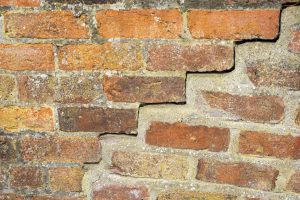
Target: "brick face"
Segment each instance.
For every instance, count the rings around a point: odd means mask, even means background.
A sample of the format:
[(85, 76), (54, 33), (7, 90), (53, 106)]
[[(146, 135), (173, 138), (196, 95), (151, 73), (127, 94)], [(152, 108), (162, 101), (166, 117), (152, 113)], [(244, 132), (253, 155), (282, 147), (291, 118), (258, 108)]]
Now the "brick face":
[(172, 191), (168, 191), (159, 193), (158, 196), (157, 200), (174, 200), (172, 199), (181, 200), (193, 199), (198, 200), (233, 200), (237, 199), (237, 197), (232, 195), (227, 195), (216, 193), (208, 193), (192, 191), (180, 190), (174, 190)]
[(114, 151), (112, 157), (112, 166), (113, 172), (120, 174), (125, 175), (136, 177), (163, 178), (161, 179), (187, 179), (188, 167), (188, 162), (186, 157), (174, 155), (163, 155), (146, 153), (130, 152)]
[(147, 69), (154, 71), (190, 71), (195, 72), (218, 71), (223, 71), (228, 70), (233, 67), (233, 63), (234, 53), (233, 48), (229, 46), (215, 45), (195, 45), (173, 44), (151, 44), (148, 48), (148, 55), (149, 53), (147, 64), (148, 64)]
[(269, 133), (262, 132), (248, 131), (244, 131), (240, 133), (239, 142), (239, 153), (250, 154), (265, 156), (272, 156), (280, 158), (285, 158), (300, 159), (300, 137), (277, 135)]
[(70, 107), (66, 108), (61, 108), (58, 110), (59, 116), (60, 130), (68, 132), (98, 132), (121, 133), (129, 133), (135, 130), (137, 126), (136, 117), (136, 110), (132, 109), (121, 109), (103, 108), (95, 107), (87, 108)]
[(101, 146), (97, 137), (89, 137), (87, 138), (75, 136), (71, 137), (72, 136), (58, 137), (60, 136), (46, 137), (41, 137), (27, 136), (22, 139), (21, 149), (22, 151), (22, 156), (24, 160), (29, 161), (52, 162), (67, 162), (90, 163), (99, 162), (100, 158), (101, 150)]
[(0, 161), (5, 162), (10, 161), (14, 161), (16, 160), (18, 155), (17, 150), (17, 140), (16, 138), (4, 135), (0, 135)]
[(32, 200), (84, 200), (84, 198), (82, 197), (74, 197), (67, 195), (36, 195), (32, 197)]
[(207, 149), (211, 151), (226, 151), (228, 148), (230, 136), (230, 131), (226, 128), (222, 128), (202, 126), (192, 126), (182, 123), (172, 123), (153, 122), (147, 131), (146, 136), (146, 143), (152, 145), (164, 147), (168, 147), (184, 149), (194, 149), (196, 150)]
[(40, 0), (1, 0), (0, 5), (1, 6), (8, 6), (25, 7), (38, 7), (40, 4)]
[(39, 108), (19, 107), (12, 106), (8, 107), (0, 107), (0, 128), (3, 128), (4, 130), (11, 131), (17, 131), (23, 129), (33, 130), (38, 131), (52, 131), (54, 128), (54, 122), (52, 109), (41, 107), (43, 108)]
[(277, 37), (279, 29), (279, 20), (280, 10), (262, 10), (256, 9), (258, 10), (190, 10), (188, 14), (188, 26), (192, 35), (194, 38), (213, 39), (232, 39), (236, 40), (247, 39), (259, 38), (264, 39), (273, 39)]
[(243, 96), (235, 95), (227, 93), (206, 91), (202, 91), (202, 95), (210, 107), (220, 109), (232, 114), (241, 119), (247, 121), (259, 122), (264, 123), (262, 122), (279, 123), (284, 117), (284, 109), (285, 109), (283, 100), (279, 97), (273, 96)]
[(131, 186), (115, 184), (110, 184), (112, 185), (98, 185), (94, 186), (93, 193), (93, 199), (96, 200), (102, 200), (127, 199), (134, 200), (149, 199), (149, 194), (147, 188), (143, 186)]
[(283, 67), (269, 66), (262, 63), (255, 63), (247, 67), (247, 72), (248, 76), (252, 83), (256, 86), (270, 86), (285, 87), (290, 88), (294, 90), (300, 90), (300, 78), (299, 80), (300, 73), (300, 69), (296, 68), (295, 69), (291, 68)]
[(0, 200), (25, 200), (25, 197), (23, 195), (11, 194), (0, 194)]
[(290, 178), (287, 185), (287, 190), (298, 193), (300, 193), (300, 171), (296, 171)]
[(99, 35), (105, 38), (169, 38), (167, 39), (179, 38), (182, 30), (182, 17), (179, 11), (175, 9), (167, 10), (163, 10), (149, 9), (141, 10), (138, 9), (134, 10), (105, 10), (96, 12), (96, 17), (98, 24), (98, 31)]
[(54, 167), (49, 169), (48, 174), (49, 172), (50, 182), (50, 186), (51, 190), (57, 191), (74, 192), (78, 192), (82, 191), (81, 184), (84, 173), (84, 172), (81, 167)]
[(116, 44), (112, 43), (105, 43), (101, 45), (91, 44), (71, 45), (67, 45), (59, 48), (58, 57), (59, 59), (60, 69), (69, 71), (86, 70), (88, 71), (109, 69), (114, 70), (122, 70), (135, 71), (143, 66), (143, 59), (142, 48), (141, 44), (137, 43), (120, 43)]
[(44, 173), (41, 168), (35, 167), (27, 167), (23, 166), (25, 167), (14, 167), (10, 169), (10, 175), (11, 179), (10, 183), (11, 187), (16, 188), (23, 188), (27, 187), (32, 188), (39, 188), (43, 186), (44, 182)]
[(43, 11), (38, 13), (28, 12), (29, 13), (9, 12), (5, 13), (4, 18), (5, 32), (9, 37), (22, 38), (33, 38), (48, 39), (52, 38), (81, 39), (85, 39), (89, 38), (89, 32), (87, 22), (87, 16), (83, 15), (79, 18), (75, 18), (71, 11)]
[(0, 68), (5, 70), (18, 71), (31, 70), (38, 71), (50, 71), (54, 70), (54, 57), (53, 46), (50, 44), (0, 44)]
[(118, 102), (140, 102), (149, 103), (172, 102), (185, 102), (185, 78), (177, 77), (128, 77), (130, 76), (124, 77), (113, 76), (111, 77), (105, 76), (103, 83), (103, 88), (108, 100)]
[(0, 84), (1, 82), (0, 89), (0, 101), (3, 100), (3, 101), (8, 100), (12, 100), (14, 96), (13, 95), (15, 94), (13, 94), (16, 88), (15, 79), (14, 77), (5, 75), (0, 75)]
[(259, 166), (249, 163), (226, 163), (218, 161), (208, 161), (201, 159), (199, 160), (197, 176), (196, 178), (202, 181), (209, 182), (224, 184), (228, 184), (235, 185), (241, 187), (246, 187), (261, 190), (267, 190), (265, 191), (273, 190), (275, 186), (275, 182), (279, 173), (278, 170), (273, 169), (268, 166)]

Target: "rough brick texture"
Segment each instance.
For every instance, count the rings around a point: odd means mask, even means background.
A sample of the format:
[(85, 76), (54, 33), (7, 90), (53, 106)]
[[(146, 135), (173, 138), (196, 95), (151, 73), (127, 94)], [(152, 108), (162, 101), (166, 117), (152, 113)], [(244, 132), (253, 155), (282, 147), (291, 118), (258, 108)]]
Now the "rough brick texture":
[(87, 138), (72, 136), (60, 137), (56, 136), (50, 137), (39, 137), (27, 136), (22, 139), (22, 146), (21, 144), (23, 159), (29, 161), (55, 162), (84, 162), (98, 162), (100, 159), (100, 155), (101, 147), (98, 138), (94, 137), (87, 137)]
[(118, 102), (140, 102), (149, 103), (172, 102), (185, 102), (185, 79), (180, 77), (119, 77), (115, 76), (111, 77), (105, 76), (103, 83), (103, 88), (108, 100)]
[(98, 23), (99, 31), (99, 35), (105, 38), (165, 38), (170, 39), (175, 38), (179, 38), (182, 30), (182, 17), (179, 10), (174, 9), (170, 10), (161, 10), (151, 9), (141, 10), (138, 9), (134, 10), (118, 10), (108, 10), (98, 11), (96, 14), (96, 18)]
[(198, 170), (196, 178), (202, 181), (217, 183), (224, 184), (230, 184), (243, 187), (247, 187), (262, 190), (270, 190), (274, 189), (276, 180), (279, 172), (275, 169), (273, 169), (269, 166), (259, 166), (249, 163), (226, 163), (218, 161), (207, 161), (200, 158), (198, 165)]
[(240, 96), (227, 93), (218, 92), (202, 91), (202, 95), (210, 107), (220, 109), (234, 115), (239, 118), (243, 120), (257, 122), (265, 122), (278, 123), (283, 119), (284, 115), (284, 104), (283, 100), (279, 97), (273, 96)]
[(79, 18), (77, 18), (69, 11), (44, 11), (39, 13), (33, 13), (29, 12), (27, 13), (11, 12), (5, 13), (4, 17), (5, 29), (6, 34), (10, 37), (23, 38), (67, 38), (72, 39), (89, 38), (89, 32), (87, 22), (87, 16), (83, 15)]
[(50, 71), (54, 70), (54, 57), (53, 46), (50, 44), (0, 44), (0, 69), (16, 71), (32, 70), (33, 71)]
[(151, 44), (148, 49), (148, 53), (149, 55), (147, 63), (147, 69), (154, 71), (177, 71), (175, 70), (182, 71), (202, 72), (211, 71), (223, 71), (231, 69), (233, 65), (233, 59), (234, 55), (233, 48), (229, 46), (215, 45), (195, 45), (173, 44), (163, 44), (159, 45), (155, 44)]
[(50, 0), (0, 0), (0, 200), (270, 200), (299, 200), (300, 138), (300, 45), (299, 41), (300, 15), (299, 0)]
[(280, 10), (213, 10), (191, 10), (188, 14), (188, 25), (192, 35), (194, 38), (219, 39), (232, 39), (236, 40), (257, 38), (268, 39), (273, 39), (277, 37), (279, 29), (279, 18)]
[(239, 139), (239, 153), (267, 156), (272, 156), (282, 158), (287, 158), (300, 159), (300, 137), (277, 135), (269, 133), (261, 132), (249, 131), (241, 132)]
[(149, 199), (150, 194), (149, 196), (148, 190), (146, 187), (142, 186), (129, 186), (114, 184), (108, 185), (104, 185), (100, 184), (94, 186), (93, 195), (93, 199), (96, 200), (104, 200), (123, 199), (137, 200), (144, 199)]
[(190, 126), (186, 124), (180, 123), (173, 123), (175, 124), (157, 122), (153, 122), (147, 131), (146, 136), (146, 143), (152, 145), (166, 147), (178, 148), (183, 149), (194, 149), (196, 150), (207, 149), (211, 151), (226, 151), (228, 148), (230, 136), (229, 137), (230, 131), (226, 128), (211, 127), (203, 126)]

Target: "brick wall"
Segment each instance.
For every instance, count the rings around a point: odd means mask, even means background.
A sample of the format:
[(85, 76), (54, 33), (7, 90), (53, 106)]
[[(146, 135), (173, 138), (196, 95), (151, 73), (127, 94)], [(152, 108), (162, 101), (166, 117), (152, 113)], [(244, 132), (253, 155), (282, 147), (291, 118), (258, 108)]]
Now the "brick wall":
[(300, 9), (298, 0), (146, 0), (0, 0), (0, 200), (202, 200), (298, 200), (300, 193)]

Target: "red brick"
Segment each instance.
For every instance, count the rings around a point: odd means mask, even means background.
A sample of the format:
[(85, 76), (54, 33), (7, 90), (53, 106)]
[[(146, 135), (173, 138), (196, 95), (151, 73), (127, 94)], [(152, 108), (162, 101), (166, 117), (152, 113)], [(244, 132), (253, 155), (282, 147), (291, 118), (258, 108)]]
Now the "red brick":
[(135, 177), (161, 178), (162, 179), (183, 179), (183, 180), (187, 179), (188, 169), (188, 162), (187, 157), (176, 155), (170, 155), (156, 154), (136, 152), (132, 152), (114, 151), (112, 157), (112, 171), (118, 174)]
[(48, 170), (49, 175), (50, 189), (53, 191), (78, 192), (82, 191), (82, 189), (81, 184), (84, 173), (83, 169), (80, 167), (53, 167)]
[(191, 149), (198, 150), (207, 149), (211, 151), (227, 151), (229, 143), (230, 137), (230, 133), (229, 129), (225, 128), (212, 127), (202, 126), (192, 126), (182, 123), (173, 123), (152, 122), (146, 134), (146, 143), (152, 145), (163, 147), (168, 147), (184, 149)]
[(26, 188), (24, 187), (33, 188), (39, 188), (43, 187), (44, 181), (44, 173), (41, 168), (36, 167), (32, 167), (23, 166), (19, 167), (14, 167), (10, 169), (10, 175), (11, 179), (10, 183), (11, 187), (16, 188)]
[(216, 45), (200, 45), (168, 44), (151, 44), (148, 49), (148, 54), (147, 69), (153, 71), (177, 71), (175, 70), (182, 71), (203, 72), (212, 71), (222, 71), (231, 69), (233, 67), (234, 59), (234, 52), (232, 46)]
[(296, 30), (292, 32), (292, 38), (290, 42), (288, 47), (289, 51), (293, 52), (294, 53), (300, 53), (300, 29), (298, 30)]
[(100, 98), (101, 92), (100, 93), (101, 83), (100, 78), (96, 76), (73, 76), (69, 77), (65, 76), (64, 77), (60, 77), (59, 82), (57, 95), (56, 102), (63, 103), (90, 103), (97, 102), (95, 101)]
[(91, 137), (67, 136), (39, 137), (27, 136), (22, 139), (21, 147), (22, 151), (23, 159), (27, 161), (55, 162), (71, 162), (88, 163), (99, 162), (100, 158), (101, 150), (99, 139), (95, 137)]
[(281, 135), (277, 135), (269, 133), (263, 132), (248, 131), (244, 131), (240, 133), (239, 142), (239, 152), (245, 154), (250, 154), (266, 156), (272, 156), (280, 158), (285, 158), (300, 159), (300, 137), (287, 136)]
[(108, 108), (92, 107), (88, 108), (72, 107), (68, 107), (64, 108), (60, 108), (58, 111), (59, 117), (60, 130), (68, 132), (91, 132), (124, 133), (129, 133), (133, 131), (137, 128), (137, 114), (135, 109), (120, 109)]
[(25, 200), (25, 197), (23, 195), (15, 194), (0, 194), (0, 200)]
[(20, 100), (25, 102), (48, 103), (53, 103), (53, 100), (55, 92), (55, 87), (56, 81), (54, 77), (53, 76), (49, 76), (44, 74), (44, 75), (35, 76), (31, 76), (23, 75), (18, 76), (19, 96)]
[(16, 71), (30, 70), (39, 71), (50, 71), (54, 70), (54, 57), (53, 46), (50, 44), (0, 44), (0, 63), (1, 69)]
[(207, 103), (211, 108), (215, 108), (223, 110), (229, 113), (234, 115), (239, 118), (246, 121), (278, 123), (284, 118), (284, 111), (285, 107), (282, 98), (274, 96), (243, 96), (235, 95), (227, 93), (207, 91), (202, 91), (202, 94)]
[(14, 161), (17, 159), (17, 139), (13, 137), (11, 137), (7, 135), (0, 135), (0, 160), (1, 162)]
[(288, 190), (293, 192), (300, 193), (300, 171), (296, 171), (290, 178), (288, 182), (287, 189)]
[(108, 100), (118, 102), (140, 102), (149, 103), (172, 102), (185, 102), (185, 78), (181, 77), (157, 77), (127, 76), (114, 76), (110, 77), (105, 75), (103, 82), (103, 88)]
[[(77, 18), (73, 15), (71, 11), (42, 11), (38, 13), (30, 12), (23, 13), (11, 11), (4, 14), (4, 18), (5, 32), (9, 37), (24, 38), (41, 38), (48, 39), (52, 38), (54, 39), (58, 38), (75, 39), (80, 39), (89, 38), (89, 31), (87, 23), (87, 15), (82, 15), (81, 17)], [(39, 56), (35, 58), (43, 61)]]
[(215, 183), (235, 185), (241, 187), (247, 187), (260, 190), (267, 190), (265, 191), (273, 190), (275, 186), (275, 182), (278, 176), (278, 170), (273, 169), (269, 166), (259, 166), (254, 164), (242, 162), (240, 163), (232, 163), (217, 161), (208, 161), (199, 159), (198, 170), (196, 178), (202, 181)]
[(142, 199), (146, 200), (150, 198), (150, 196), (147, 188), (143, 186), (125, 185), (115, 184), (112, 184), (108, 185), (98, 185), (94, 186), (93, 191), (93, 200), (140, 200)]
[(191, 33), (194, 38), (217, 39), (233, 39), (237, 40), (258, 38), (263, 39), (273, 39), (277, 37), (279, 29), (279, 22), (280, 10), (260, 10), (255, 10), (190, 10), (188, 13), (188, 26)]
[(182, 30), (182, 17), (179, 11), (175, 9), (167, 10), (143, 9), (144, 10), (135, 9), (130, 10), (101, 10), (96, 13), (96, 18), (98, 23), (99, 31), (98, 30), (99, 35), (105, 38), (169, 38), (167, 39), (175, 38), (179, 38)]
[(54, 128), (54, 117), (51, 108), (41, 107), (42, 108), (20, 107), (11, 106), (7, 107), (0, 107), (0, 128), (2, 128), (7, 131), (19, 131), (25, 129), (29, 130), (42, 131), (52, 131)]
[(58, 54), (60, 69), (65, 70), (86, 70), (90, 71), (97, 70), (104, 70), (106, 69), (123, 71), (126, 70), (131, 71), (135, 71), (139, 69), (143, 66), (143, 58), (141, 44), (135, 43), (126, 43), (123, 42), (119, 43), (105, 43), (100, 45), (98, 44), (88, 44), (70, 45), (66, 45), (59, 48)]
[(300, 90), (300, 69), (295, 68), (295, 69), (283, 67), (271, 66), (266, 65), (262, 63), (255, 63), (247, 67), (247, 74), (252, 83), (256, 86), (272, 86), (287, 87), (296, 90)]
[(0, 2), (0, 6), (8, 6), (25, 7), (38, 7), (40, 4), (40, 0), (1, 0)]
[(4, 101), (13, 100), (14, 98), (14, 93), (16, 88), (15, 79), (13, 76), (5, 75), (0, 75), (0, 101)]
[(32, 197), (32, 200), (85, 200), (85, 198), (81, 197), (74, 197), (67, 195), (55, 195), (51, 194), (53, 195), (36, 195)]
[(236, 196), (217, 193), (210, 192), (212, 193), (206, 192), (191, 191), (185, 190), (172, 190), (170, 191), (164, 191), (159, 193), (158, 196), (157, 200), (175, 200), (173, 199), (180, 200), (236, 200), (237, 198)]

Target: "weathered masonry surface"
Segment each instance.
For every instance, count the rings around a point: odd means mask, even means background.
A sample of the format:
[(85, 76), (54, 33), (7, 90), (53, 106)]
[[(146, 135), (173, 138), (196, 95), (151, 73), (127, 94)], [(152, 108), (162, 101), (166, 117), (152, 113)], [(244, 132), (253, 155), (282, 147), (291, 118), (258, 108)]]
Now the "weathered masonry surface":
[(0, 200), (300, 200), (300, 9), (299, 0), (81, 0), (0, 0)]

